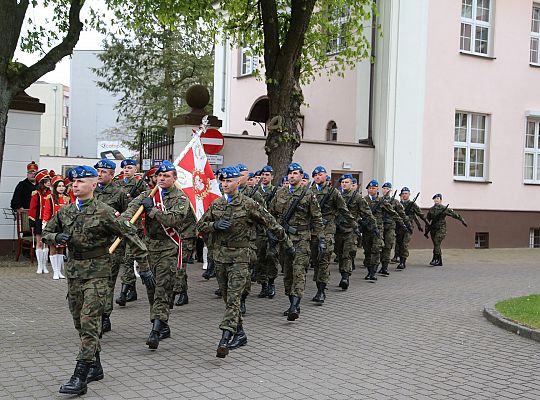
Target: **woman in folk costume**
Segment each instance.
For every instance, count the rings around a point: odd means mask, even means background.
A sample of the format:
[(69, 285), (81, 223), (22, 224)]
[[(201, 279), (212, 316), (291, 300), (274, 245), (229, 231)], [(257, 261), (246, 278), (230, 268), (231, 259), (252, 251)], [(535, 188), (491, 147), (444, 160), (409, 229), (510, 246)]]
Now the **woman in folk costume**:
[[(45, 228), (46, 224), (59, 209), (64, 206), (69, 204), (71, 201), (69, 196), (65, 194), (66, 190), (66, 185), (62, 176), (58, 175), (52, 178), (52, 193), (47, 197), (43, 211), (43, 228)], [(50, 246), (50, 254), (49, 256), (53, 271), (53, 280), (64, 279), (66, 278), (62, 275), (62, 268), (64, 264), (64, 250), (65, 246)]]
[(45, 168), (36, 173), (35, 179), (38, 186), (36, 190), (32, 192), (29, 211), (29, 223), (35, 239), (36, 257), (38, 264), (37, 273), (48, 273), (47, 266), (47, 262), (49, 250), (47, 246), (43, 244), (41, 236), (42, 232), (42, 219), (44, 206), (50, 193), (51, 180), (48, 172)]

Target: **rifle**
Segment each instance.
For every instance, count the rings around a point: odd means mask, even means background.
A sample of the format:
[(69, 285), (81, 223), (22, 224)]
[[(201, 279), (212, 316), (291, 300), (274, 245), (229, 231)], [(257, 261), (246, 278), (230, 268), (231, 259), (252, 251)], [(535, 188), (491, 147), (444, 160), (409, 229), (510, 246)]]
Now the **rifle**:
[(270, 205), (270, 204), (275, 196), (276, 192), (277, 193), (278, 188), (279, 187), (275, 186), (271, 193), (266, 200), (267, 206), (268, 208)]
[[(323, 197), (319, 203), (320, 208), (321, 210), (321, 214), (323, 209), (335, 190), (335, 186), (331, 186), (331, 188)], [(323, 224), (326, 226), (328, 222), (327, 220), (323, 219)]]
[(261, 184), (260, 180), (252, 189), (250, 193), (249, 192), (248, 197), (252, 198), (258, 190), (260, 188)]
[(135, 186), (130, 190), (128, 194), (131, 199), (135, 198), (135, 194), (140, 188), (144, 182), (144, 177), (141, 177)]
[[(343, 223), (344, 218), (342, 214), (340, 212), (336, 217), (336, 228), (338, 232), (342, 232), (342, 229), (340, 228)], [(347, 208), (349, 208), (352, 202), (358, 193), (360, 189), (356, 189), (350, 196), (347, 200), (346, 204)]]
[(296, 198), (294, 200), (284, 216), (283, 216), (281, 224), (287, 233), (295, 234), (297, 233), (297, 229), (288, 225), (289, 222), (297, 208), (299, 204), (306, 194), (309, 188), (305, 187), (304, 188), (301, 194)]
[(427, 239), (428, 238), (428, 234), (432, 232), (433, 228), (434, 225), (444, 218), (446, 210), (448, 209), (449, 205), (448, 203), (445, 208), (432, 219), (431, 224), (426, 224), (424, 235)]
[(415, 197), (412, 202), (408, 203), (405, 209), (405, 214), (407, 214), (407, 216), (410, 212), (412, 207), (416, 201), (419, 196), (420, 192), (415, 196)]

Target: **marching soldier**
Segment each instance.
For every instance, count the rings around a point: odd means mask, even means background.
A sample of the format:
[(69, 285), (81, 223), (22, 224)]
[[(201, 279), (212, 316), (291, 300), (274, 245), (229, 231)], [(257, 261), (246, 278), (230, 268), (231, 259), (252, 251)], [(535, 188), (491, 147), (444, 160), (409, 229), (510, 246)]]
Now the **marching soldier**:
[(317, 254), (322, 258), (325, 254), (327, 247), (319, 204), (313, 193), (309, 188), (301, 186), (301, 182), (303, 175), (303, 168), (297, 163), (293, 162), (288, 167), (288, 181), (291, 187), (284, 187), (278, 190), (269, 207), (270, 211), (282, 225), (292, 241), (295, 251), (295, 256), (285, 254), (283, 262), (285, 294), (289, 297), (290, 305), (284, 314), (290, 322), (299, 318), (300, 310), (300, 301), (304, 294), (306, 275), (309, 266), (311, 246), (310, 248), (310, 238), (314, 237), (313, 244), (318, 238)]
[[(341, 279), (338, 286), (344, 290), (347, 290), (349, 286), (349, 278), (352, 272), (352, 257), (356, 255), (356, 239), (359, 234), (359, 226), (351, 227), (346, 224), (341, 220), (344, 218), (338, 215), (336, 221), (335, 249), (338, 257), (339, 270), (341, 274)], [(343, 174), (339, 180), (341, 184), (343, 198), (348, 209), (356, 222), (363, 221), (362, 223), (371, 227), (376, 226), (376, 222), (366, 201), (357, 190), (353, 191), (352, 188), (353, 176), (350, 174)]]
[[(418, 217), (427, 224), (428, 222), (416, 203), (417, 195), (414, 200), (410, 201), (410, 191), (408, 187), (403, 187), (400, 192), (400, 202), (412, 226), (412, 220), (416, 223), (418, 229), (423, 232), (422, 226), (419, 224)], [(398, 227), (396, 231), (396, 249), (395, 247), (396, 254), (399, 258), (399, 262), (397, 269), (401, 270), (406, 268), (406, 261), (409, 255), (409, 251), (408, 247), (411, 239), (412, 233), (402, 227)]]
[[(325, 292), (327, 284), (329, 283), (330, 270), (329, 268), (334, 247), (334, 239), (336, 231), (336, 218), (339, 214), (339, 222), (346, 231), (351, 231), (355, 226), (355, 222), (344, 201), (339, 191), (335, 189), (327, 179), (329, 177), (326, 170), (323, 166), (317, 166), (312, 173), (314, 180), (311, 190), (318, 202), (321, 210), (326, 247), (325, 251), (323, 255), (318, 254), (318, 247), (319, 241), (317, 236), (312, 237), (311, 248), (311, 261), (314, 267), (314, 274), (313, 279), (316, 283), (318, 291), (312, 300), (320, 304), (324, 303), (326, 296)], [(349, 276), (349, 272), (343, 271), (341, 274), (343, 282), (348, 282)]]
[[(116, 212), (117, 217), (127, 209), (128, 205), (128, 201), (127, 194), (122, 187), (113, 181), (116, 165), (112, 160), (103, 159), (94, 165), (98, 173), (97, 182), (97, 186), (94, 192), (94, 198), (112, 207)], [(113, 309), (113, 305), (114, 289), (120, 268), (124, 260), (125, 250), (125, 244), (123, 241), (111, 256), (112, 262), (111, 273), (109, 283), (109, 288), (102, 321), (102, 333), (109, 332), (111, 328), (110, 316)]]
[(294, 253), (292, 242), (288, 239), (283, 229), (266, 209), (253, 200), (238, 192), (240, 172), (237, 167), (226, 167), (221, 170), (220, 178), (225, 196), (213, 201), (196, 226), (201, 233), (212, 233), (214, 240), (218, 245), (214, 250), (214, 261), (216, 265), (216, 274), (226, 307), (225, 313), (219, 328), (223, 331), (217, 350), (216, 356), (220, 358), (226, 357), (230, 349), (234, 349), (247, 343), (247, 337), (243, 329), (242, 316), (240, 312), (240, 299), (249, 279), (249, 265), (251, 256), (248, 250), (254, 234), (256, 222), (261, 224), (274, 233), (280, 242), (285, 243), (290, 252)]
[(442, 194), (438, 193), (433, 196), (434, 204), (429, 210), (426, 217), (430, 224), (426, 226), (424, 235), (427, 239), (429, 233), (434, 246), (433, 253), (433, 258), (429, 265), (436, 266), (443, 266), (441, 244), (445, 237), (447, 232), (445, 219), (447, 215), (458, 220), (466, 227), (468, 226), (462, 216), (447, 206), (442, 206)]
[(43, 240), (51, 245), (67, 245), (71, 256), (66, 265), (66, 273), (68, 284), (68, 300), (75, 327), (79, 333), (81, 344), (74, 373), (70, 380), (60, 388), (60, 393), (80, 395), (87, 392), (87, 383), (103, 379), (103, 369), (100, 362), (100, 340), (103, 315), (109, 286), (111, 270), (111, 257), (109, 253), (109, 247), (116, 236), (122, 236), (131, 243), (134, 256), (139, 263), (142, 281), (150, 288), (154, 283), (154, 278), (148, 267), (146, 248), (136, 233), (136, 229), (131, 223), (116, 218), (115, 210), (94, 198), (93, 193), (96, 187), (98, 173), (94, 168), (87, 166), (78, 166), (70, 170), (70, 178), (73, 182), (73, 191), (77, 198), (76, 202), (61, 208), (48, 223), (43, 233)]
[(177, 175), (175, 166), (169, 161), (165, 160), (158, 169), (158, 189), (153, 197), (149, 197), (150, 191), (145, 191), (131, 202), (123, 216), (130, 219), (140, 205), (144, 205), (146, 234), (144, 240), (149, 252), (149, 258), (150, 267), (156, 278), (155, 288), (147, 288), (147, 293), (150, 304), (150, 320), (153, 325), (146, 343), (150, 349), (158, 349), (159, 341), (170, 337), (170, 329), (168, 323), (170, 311), (169, 305), (173, 290), (175, 274), (182, 261), (180, 255), (180, 238), (179, 231), (189, 209), (189, 201), (182, 191), (175, 186)]
[(176, 269), (176, 276), (171, 303), (176, 298), (174, 305), (179, 306), (185, 305), (189, 303), (188, 293), (188, 284), (187, 265), (195, 247), (197, 237), (196, 226), (196, 217), (191, 207), (189, 207), (184, 220), (180, 231), (180, 235), (182, 239), (182, 268)]

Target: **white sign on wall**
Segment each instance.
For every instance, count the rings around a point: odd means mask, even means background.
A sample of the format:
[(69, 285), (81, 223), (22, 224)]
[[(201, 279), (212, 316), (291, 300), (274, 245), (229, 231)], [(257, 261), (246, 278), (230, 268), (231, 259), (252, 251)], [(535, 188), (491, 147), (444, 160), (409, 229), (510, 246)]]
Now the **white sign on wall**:
[(113, 160), (122, 160), (128, 158), (134, 158), (137, 154), (135, 151), (131, 150), (120, 141), (98, 141), (97, 153), (97, 157), (101, 159), (105, 158)]

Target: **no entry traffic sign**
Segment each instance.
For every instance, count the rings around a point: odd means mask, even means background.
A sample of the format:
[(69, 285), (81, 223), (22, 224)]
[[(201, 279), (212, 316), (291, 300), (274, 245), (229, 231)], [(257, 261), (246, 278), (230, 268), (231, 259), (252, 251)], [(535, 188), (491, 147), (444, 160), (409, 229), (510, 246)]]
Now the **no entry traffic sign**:
[(201, 135), (201, 142), (203, 146), (204, 150), (206, 154), (215, 154), (219, 153), (222, 149), (224, 145), (224, 138), (222, 134), (218, 130), (213, 128), (208, 128), (206, 132)]

